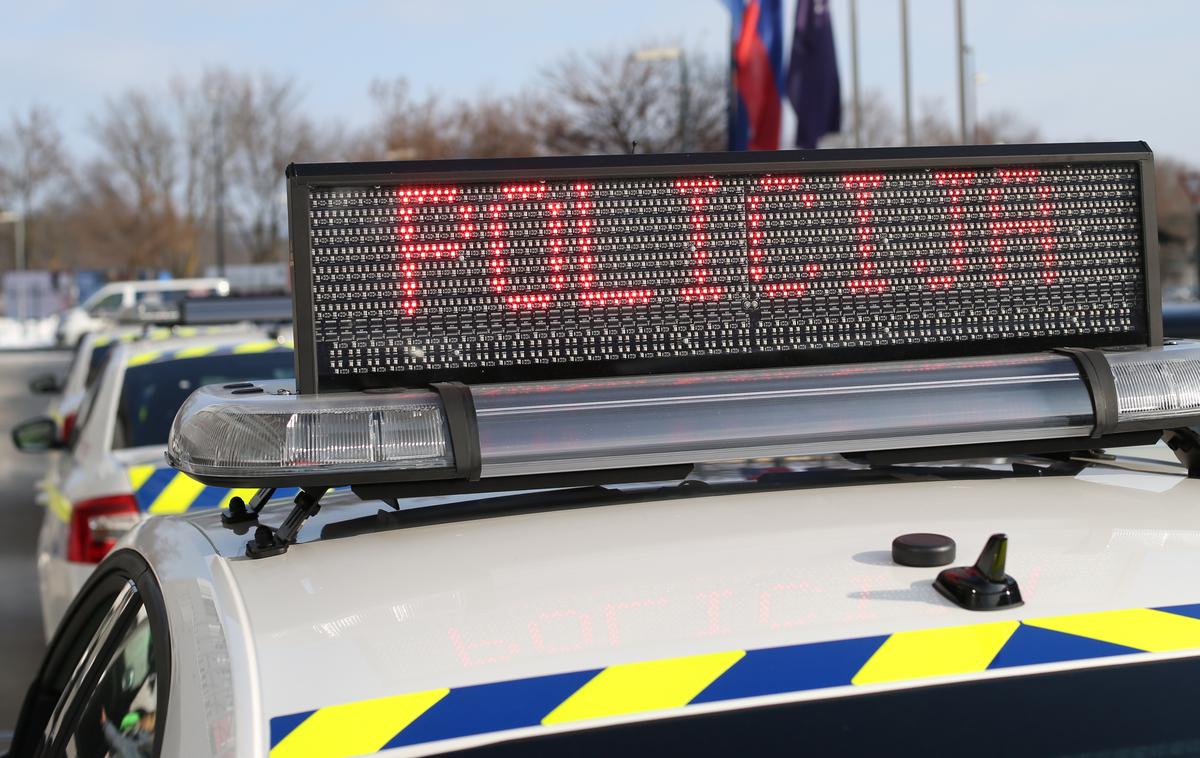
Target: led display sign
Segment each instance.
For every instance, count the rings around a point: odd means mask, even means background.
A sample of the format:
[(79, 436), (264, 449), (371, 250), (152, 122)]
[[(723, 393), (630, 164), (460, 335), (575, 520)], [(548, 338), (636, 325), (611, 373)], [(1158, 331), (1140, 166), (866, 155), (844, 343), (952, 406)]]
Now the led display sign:
[(297, 348), (301, 391), (422, 385), (441, 380), (479, 381), (662, 372), (1006, 352), (1052, 347), (1151, 344), (1159, 340), (1156, 261), (1147, 241), (1152, 220), (1143, 191), (1152, 163), (1143, 144), (786, 153), (293, 166), (289, 189), (297, 314)]

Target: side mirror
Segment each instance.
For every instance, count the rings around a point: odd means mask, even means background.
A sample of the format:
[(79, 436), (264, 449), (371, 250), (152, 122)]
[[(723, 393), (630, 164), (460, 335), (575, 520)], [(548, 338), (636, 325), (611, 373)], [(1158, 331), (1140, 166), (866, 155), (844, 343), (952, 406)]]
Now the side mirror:
[(35, 377), (29, 381), (28, 388), (35, 394), (53, 394), (61, 392), (62, 388), (59, 379), (55, 374), (47, 373)]
[(53, 419), (46, 417), (40, 417), (19, 424), (12, 430), (12, 439), (15, 447), (22, 452), (33, 453), (41, 452), (62, 447), (59, 437), (58, 426)]

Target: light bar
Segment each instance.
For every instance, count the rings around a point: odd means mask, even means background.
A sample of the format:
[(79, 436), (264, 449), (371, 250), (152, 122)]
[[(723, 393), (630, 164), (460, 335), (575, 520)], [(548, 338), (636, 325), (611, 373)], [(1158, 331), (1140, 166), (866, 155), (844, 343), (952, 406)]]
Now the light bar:
[(1057, 347), (1153, 346), (1162, 342), (1153, 204), (1145, 194), (1153, 185), (1152, 155), (1143, 143), (1091, 144), (439, 162), (296, 165), (289, 169), (289, 202), (297, 317), (298, 387), (304, 393), (383, 387), (420, 387), (432, 381), (492, 382), (688, 372), (1026, 352)]
[(179, 305), (179, 318), (182, 323), (193, 325), (212, 324), (221, 324), (239, 321), (262, 323), (290, 323), (293, 318), (292, 298), (288, 297), (264, 296), (235, 296), (192, 298), (181, 301)]
[[(1083, 450), (1102, 422), (1095, 410), (1102, 380), (1089, 384), (1072, 357), (1054, 352), (986, 357), (488, 385), (472, 389), (476, 424), (455, 433), (477, 435), (480, 468), (467, 472), (456, 456), (450, 409), (435, 391), (368, 392), (315, 395), (278, 394), (286, 385), (263, 383), (259, 393), (244, 394), (245, 388), (206, 387), (196, 392), (179, 411), (168, 444), (170, 463), (204, 482), (240, 486), (338, 485), (411, 480), (502, 477), (690, 463), (734, 458), (839, 453), (1077, 438)], [(1200, 424), (1200, 342), (1126, 352), (1096, 354), (1116, 393), (1103, 403), (1118, 409), (1110, 433)]]

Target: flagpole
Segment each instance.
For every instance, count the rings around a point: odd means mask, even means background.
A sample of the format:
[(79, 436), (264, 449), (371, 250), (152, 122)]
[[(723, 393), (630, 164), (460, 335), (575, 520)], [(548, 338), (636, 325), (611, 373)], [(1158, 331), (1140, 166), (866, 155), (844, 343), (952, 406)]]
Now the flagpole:
[(901, 57), (902, 91), (902, 106), (905, 146), (913, 145), (913, 127), (911, 111), (911, 90), (910, 67), (908, 10), (908, 0), (899, 0), (900, 9)]
[(861, 102), (861, 91), (859, 75), (858, 37), (857, 14), (857, 0), (849, 0), (850, 33), (851, 39), (851, 62), (853, 89), (854, 135), (855, 147), (862, 147)]
[(956, 50), (958, 92), (960, 144), (966, 144), (968, 140), (967, 135), (967, 103), (965, 61), (966, 50), (965, 41), (963, 0), (955, 0)]

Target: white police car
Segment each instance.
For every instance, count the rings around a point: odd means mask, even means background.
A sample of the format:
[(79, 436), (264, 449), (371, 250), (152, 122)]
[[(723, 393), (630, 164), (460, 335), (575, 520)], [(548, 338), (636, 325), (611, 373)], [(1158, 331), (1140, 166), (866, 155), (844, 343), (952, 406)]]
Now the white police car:
[(103, 286), (82, 303), (61, 313), (56, 330), (56, 342), (61, 347), (74, 347), (86, 333), (114, 326), (121, 312), (144, 306), (156, 307), (173, 304), (187, 297), (224, 296), (230, 294), (229, 282), (222, 278), (194, 278), (111, 282)]
[(148, 513), (179, 513), (193, 507), (216, 507), (231, 497), (226, 489), (206, 487), (165, 467), (162, 456), (171, 419), (181, 403), (198, 386), (212, 382), (232, 382), (257, 377), (291, 377), (293, 365), (290, 345), (261, 330), (246, 328), (195, 337), (113, 343), (78, 408), (79, 420), (66, 443), (59, 443), (58, 426), (52, 418), (33, 419), (13, 429), (14, 444), (24, 451), (62, 449), (39, 486), (46, 507), (38, 544), (38, 567), (44, 625), (48, 636), (89, 573), (130, 526)]
[(45, 415), (57, 421), (61, 441), (65, 442), (70, 438), (80, 404), (88, 387), (95, 381), (109, 352), (116, 344), (143, 340), (152, 342), (184, 337), (191, 337), (245, 328), (244, 326), (159, 326), (147, 325), (124, 325), (85, 334), (78, 341), (66, 372), (61, 378), (52, 374), (39, 375), (30, 381), (30, 388), (37, 394), (53, 394)]
[[(1120, 144), (840, 152), (731, 156), (292, 167), (289, 186), (297, 310), (296, 381), (201, 388), (179, 410), (167, 445), (170, 463), (201, 483), (256, 490), (227, 509), (141, 522), (98, 568), (68, 614), (30, 691), (15, 737), (18, 754), (254, 756), (858, 753), (1086, 754), (1194, 752), (1200, 732), (1186, 688), (1200, 671), (1200, 599), (1194, 586), (1200, 525), (1200, 343), (1163, 341), (1155, 281), (1151, 156), (1141, 145)], [(813, 455), (747, 481), (706, 470), (709, 461)], [(282, 487), (299, 487), (293, 503), (264, 504)]]

